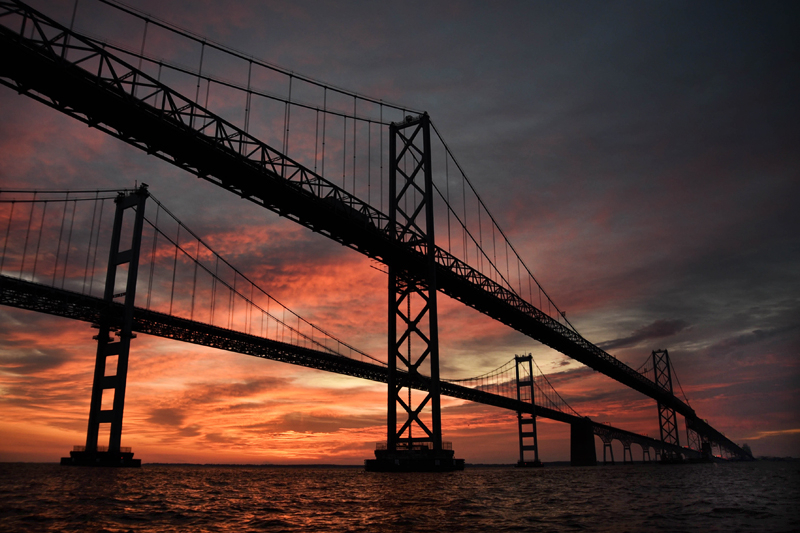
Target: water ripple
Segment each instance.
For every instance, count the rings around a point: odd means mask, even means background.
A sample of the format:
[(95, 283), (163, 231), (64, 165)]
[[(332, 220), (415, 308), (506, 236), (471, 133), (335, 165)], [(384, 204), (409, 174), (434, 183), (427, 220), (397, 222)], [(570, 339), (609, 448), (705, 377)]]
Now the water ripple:
[(198, 531), (409, 532), (442, 530), (507, 532), (520, 531), (682, 531), (794, 531), (800, 520), (795, 502), (800, 501), (800, 471), (795, 463), (758, 462), (747, 464), (675, 465), (636, 465), (588, 468), (548, 467), (533, 470), (509, 468), (474, 468), (447, 474), (393, 474), (367, 473), (355, 468), (309, 468), (150, 466), (131, 470), (69, 468), (43, 464), (0, 464), (0, 531)]

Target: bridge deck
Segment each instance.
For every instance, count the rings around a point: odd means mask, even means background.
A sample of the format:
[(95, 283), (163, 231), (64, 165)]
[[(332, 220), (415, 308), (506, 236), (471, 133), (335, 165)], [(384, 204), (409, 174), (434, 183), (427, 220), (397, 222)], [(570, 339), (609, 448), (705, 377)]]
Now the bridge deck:
[[(425, 269), (424, 252), (424, 239), (409, 238), (409, 242), (398, 241), (399, 230), (390, 226), (386, 215), (262, 142), (122, 60), (92, 40), (67, 29), (17, 1), (1, 1), (0, 10), (0, 60), (0, 83), (107, 133), (360, 252), (395, 267), (415, 271)], [(436, 248), (437, 280), (440, 291), (653, 399), (683, 415), (702, 434), (719, 442), (731, 442), (699, 418), (687, 404), (507, 289), (441, 248)], [(24, 37), (14, 25), (24, 17), (51, 31)]]
[[(381, 262), (412, 271), (425, 271), (424, 239), (406, 232), (406, 239), (419, 243), (414, 246), (397, 240), (398, 229), (389, 227), (388, 216), (168, 87), (121, 60), (91, 40), (70, 31), (29, 8), (2, 1), (0, 7), (19, 10), (71, 36), (41, 41), (26, 38), (6, 27), (0, 25), (0, 82), (128, 143)], [(543, 312), (513, 292), (437, 246), (437, 284), (442, 292), (550, 347), (676, 410), (687, 418), (698, 418), (687, 404)], [(101, 62), (97, 74), (65, 59), (64, 48)]]
[[(321, 351), (272, 340), (136, 307), (134, 314), (134, 332), (147, 334), (340, 374), (386, 383), (388, 379), (387, 367)], [(90, 323), (97, 323), (101, 317), (122, 313), (122, 304), (110, 304), (103, 299), (0, 275), (0, 304)], [(541, 406), (537, 406), (511, 398), (442, 381), (440, 390), (443, 395), (488, 405), (516, 412), (533, 413), (537, 416), (565, 423), (590, 423), (597, 434), (604, 432), (640, 445), (682, 453), (688, 457), (699, 457), (699, 452), (686, 448), (679, 448), (642, 435)], [(400, 371), (402, 386), (428, 391), (430, 386), (430, 378), (419, 374), (414, 376)]]

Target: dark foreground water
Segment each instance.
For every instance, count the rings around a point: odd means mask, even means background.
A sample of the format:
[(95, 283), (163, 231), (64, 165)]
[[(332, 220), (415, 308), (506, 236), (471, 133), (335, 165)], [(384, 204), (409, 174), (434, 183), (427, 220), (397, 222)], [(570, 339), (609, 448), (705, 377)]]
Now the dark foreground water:
[(33, 531), (433, 531), (556, 531), (752, 531), (757, 532), (800, 531), (800, 462), (759, 462), (751, 463), (687, 465), (631, 465), (588, 468), (546, 467), (541, 469), (469, 468), (462, 472), (443, 474), (383, 474), (348, 468), (315, 468), (147, 466), (137, 469), (88, 469), (46, 464), (0, 464), (0, 532)]

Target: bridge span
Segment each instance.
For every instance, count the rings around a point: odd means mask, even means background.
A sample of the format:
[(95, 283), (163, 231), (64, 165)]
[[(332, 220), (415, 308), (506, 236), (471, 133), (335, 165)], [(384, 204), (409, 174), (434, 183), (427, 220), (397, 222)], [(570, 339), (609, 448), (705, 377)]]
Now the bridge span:
[[(134, 311), (134, 332), (228, 351), (383, 383), (388, 383), (388, 368), (374, 362), (362, 361), (320, 350), (295, 345), (138, 307)], [(547, 407), (497, 394), (442, 381), (441, 390), (443, 395), (569, 424), (573, 433), (572, 440), (573, 464), (584, 465), (594, 464), (594, 441), (586, 442), (587, 430), (600, 437), (607, 446), (614, 440), (620, 440), (628, 454), (632, 443), (641, 447), (645, 457), (654, 459), (664, 453), (679, 454), (691, 459), (700, 459), (702, 455), (700, 451), (667, 443), (656, 439)], [(0, 275), (0, 305), (96, 324), (106, 317), (123, 314), (123, 304), (79, 293)], [(408, 387), (423, 391), (430, 391), (430, 376), (400, 372), (399, 382)], [(654, 449), (656, 455), (650, 455), (649, 449)]]
[[(743, 457), (747, 454), (700, 418), (688, 404), (673, 394), (668, 357), (654, 355), (655, 380), (641, 374), (581, 336), (532, 275), (480, 199), (477, 212), (478, 228), (468, 226), (466, 205), (460, 213), (433, 180), (438, 171), (432, 159), (432, 138), (444, 145), (445, 161), (457, 162), (426, 113), (409, 113), (407, 109), (330, 87), (283, 70), (289, 84), (289, 96), (278, 101), (285, 108), (282, 145), (279, 150), (251, 134), (250, 97), (277, 98), (252, 90), (249, 77), (254, 65), (277, 69), (205, 40), (182, 34), (200, 45), (200, 65), (196, 72), (187, 72), (197, 80), (194, 99), (161, 80), (162, 68), (170, 64), (144, 55), (148, 24), (181, 33), (174, 28), (108, 1), (103, 2), (142, 20), (145, 29), (139, 54), (78, 33), (17, 0), (1, 0), (0, 5), (0, 83), (250, 201), (387, 265), (389, 277), (389, 303), (387, 447), (393, 459), (419, 445), (438, 457), (449, 457), (442, 446), (439, 397), (448, 386), (440, 378), (437, 297), (439, 291), (655, 400), (658, 408), (662, 442), (680, 448), (675, 414), (682, 415), (699, 448), (716, 443)], [(378, 206), (357, 186), (356, 123), (381, 130), (381, 178), (385, 160), (388, 171), (388, 214), (383, 211), (383, 195)], [(289, 156), (291, 110), (308, 109), (322, 115), (322, 154), (307, 164)], [(203, 53), (208, 47), (249, 63), (247, 88), (236, 86), (203, 73)], [(212, 84), (240, 91), (247, 96), (244, 123), (238, 125), (207, 108)], [(325, 118), (343, 120), (341, 187), (325, 175)], [(405, 403), (400, 392), (415, 385), (406, 378), (423, 366), (430, 369), (427, 394), (416, 407)], [(292, 83), (302, 81), (322, 89), (324, 105), (315, 107), (292, 99)], [(435, 239), (434, 212), (447, 213), (448, 246), (439, 245)], [(335, 92), (353, 100), (352, 112), (327, 108), (327, 95)], [(461, 225), (463, 253), (448, 241), (451, 218)], [(484, 240), (481, 216), (491, 221), (492, 250)], [(380, 117), (367, 117), (356, 109), (358, 103), (380, 110)], [(352, 141), (352, 185), (347, 188), (348, 147)], [(383, 150), (383, 127), (389, 128), (388, 151)], [(395, 112), (396, 120), (384, 120), (383, 110)], [(413, 316), (404, 311), (411, 301), (417, 302)], [(411, 426), (418, 428), (423, 437), (411, 438)], [(200, 85), (206, 88), (205, 104), (201, 105)], [(363, 174), (371, 176), (371, 156)], [(496, 248), (505, 249), (505, 263)], [(377, 144), (369, 137), (366, 150)], [(396, 420), (396, 409), (407, 419)], [(416, 352), (406, 354), (413, 341)], [(353, 133), (348, 139), (348, 119)], [(131, 301), (126, 312), (134, 313)]]

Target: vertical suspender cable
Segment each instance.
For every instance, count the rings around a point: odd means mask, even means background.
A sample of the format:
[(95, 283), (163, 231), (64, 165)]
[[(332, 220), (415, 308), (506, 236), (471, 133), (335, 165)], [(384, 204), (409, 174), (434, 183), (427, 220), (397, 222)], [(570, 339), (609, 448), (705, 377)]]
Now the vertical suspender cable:
[(529, 287), (529, 303), (533, 304), (532, 293), (532, 281), (530, 276), (528, 277)]
[(482, 223), (480, 214), (481, 212), (481, 206), (479, 202), (478, 209), (479, 236), (480, 253), (478, 255), (478, 265), (480, 270), (483, 271), (483, 256), (482, 229)]
[(40, 249), (41, 239), (45, 221), (46, 210), (49, 202), (45, 200), (44, 203), (38, 236), (36, 250), (34, 260), (33, 271), (31, 281), (35, 281), (35, 275), (38, 261), (38, 257)]
[[(99, 191), (95, 193), (96, 195), (94, 203), (92, 220), (90, 228), (89, 244), (87, 248), (87, 254), (84, 275), (83, 285), (82, 289), (82, 293), (85, 293), (85, 288), (88, 272), (89, 259), (91, 252), (91, 245), (93, 236), (97, 206)], [(91, 293), (91, 287), (90, 290)]]
[(254, 305), (253, 298), (253, 294), (254, 284), (251, 282), (250, 300), (248, 308), (249, 308), (249, 324), (246, 330), (248, 334), (250, 334), (252, 327), (252, 314)]
[(343, 166), (342, 185), (342, 189), (346, 190), (346, 155), (347, 141), (346, 143), (347, 127), (346, 120), (347, 122), (347, 116), (343, 115)]
[(169, 311), (169, 315), (172, 315), (174, 297), (175, 281), (176, 280), (177, 262), (178, 251), (180, 244), (180, 232), (181, 226), (179, 222), (177, 229), (177, 233), (173, 265), (173, 270), (171, 290)]
[(194, 266), (193, 283), (191, 302), (190, 320), (193, 320), (193, 315), (195, 303), (196, 289), (197, 275), (197, 271), (199, 260), (199, 252), (200, 240), (197, 238), (196, 253), (194, 261), (195, 262)]
[(384, 167), (383, 163), (384, 159), (383, 144), (384, 129), (383, 118), (383, 105), (381, 101), (380, 106), (380, 122), (381, 126), (380, 131), (380, 209), (383, 213), (383, 204), (384, 194), (383, 190), (384, 180)]
[(508, 248), (508, 242), (509, 241), (505, 240), (505, 253), (506, 265), (507, 275), (506, 277), (508, 288), (513, 291), (513, 288), (510, 281), (510, 269), (509, 265)]
[(327, 103), (327, 87), (324, 88), (323, 113), (323, 123), (322, 144), (322, 148), (321, 169), (320, 176), (324, 177), (325, 154), (326, 134)]
[(445, 159), (446, 181), (446, 192), (447, 214), (448, 247), (448, 252), (452, 254), (451, 245), (451, 209), (449, 191), (449, 154), (446, 148), (445, 151)]
[[(205, 41), (201, 42), (201, 51), (199, 68), (197, 78), (196, 91), (195, 104), (199, 106), (199, 95), (204, 55)], [(190, 127), (194, 127), (195, 110), (193, 108), (192, 113), (190, 120)]]
[(66, 200), (64, 202), (64, 208), (62, 214), (62, 219), (59, 234), (59, 239), (56, 253), (53, 273), (52, 286), (55, 287), (56, 279), (57, 275), (58, 263), (63, 236), (63, 232), (64, 228), (66, 211), (68, 206), (68, 200), (69, 192), (67, 192)]
[(463, 208), (464, 219), (462, 224), (463, 230), (462, 235), (463, 247), (464, 251), (463, 260), (468, 263), (467, 248), (467, 227), (466, 204), (465, 183), (465, 179), (462, 174), (462, 197), (463, 203), (462, 210)]
[(265, 293), (267, 297), (266, 313), (266, 323), (264, 326), (264, 331), (263, 336), (268, 339), (270, 334), (269, 325), (270, 319), (274, 320), (274, 316), (271, 314), (270, 309), (272, 297), (268, 294)]
[(219, 257), (215, 252), (215, 270), (214, 274), (212, 278), (212, 293), (211, 297), (210, 322), (213, 326), (214, 322), (215, 305), (216, 295), (216, 287), (218, 276)]
[(100, 210), (97, 228), (95, 235), (94, 253), (93, 254), (89, 293), (91, 294), (93, 288), (93, 284), (96, 267), (97, 252), (98, 250), (100, 232), (102, 225), (103, 214), (104, 210), (105, 200), (100, 200)]
[(135, 98), (138, 86), (137, 82), (138, 73), (141, 72), (146, 40), (147, 31), (149, 22), (149, 19), (145, 19), (145, 23), (143, 32), (142, 43), (140, 52), (137, 72), (133, 82), (133, 86), (132, 93)]
[(63, 290), (65, 283), (65, 279), (68, 266), (69, 254), (70, 256), (71, 241), (74, 225), (75, 214), (77, 205), (77, 200), (73, 200), (73, 207), (72, 212), (66, 252), (62, 274), (62, 278), (61, 287)]
[(315, 130), (315, 144), (314, 165), (314, 173), (317, 173), (319, 138), (319, 110), (317, 107), (316, 111)]
[(25, 261), (27, 253), (27, 248), (29, 239), (29, 235), (32, 223), (34, 208), (36, 204), (35, 200), (37, 192), (33, 192), (33, 201), (31, 202), (31, 206), (28, 224), (26, 231), (25, 243), (24, 244), (22, 260), (20, 265), (20, 269), (19, 278), (22, 279), (22, 275)]
[(69, 29), (71, 33), (72, 32), (74, 28), (74, 24), (75, 22), (78, 5), (78, 0), (75, 0), (72, 16)]
[(353, 130), (353, 167), (352, 169), (353, 173), (352, 177), (353, 183), (352, 193), (356, 195), (356, 130), (357, 121), (356, 116), (356, 107), (357, 99), (354, 94)]
[(492, 225), (492, 231), (493, 253), (493, 262), (494, 270), (497, 274), (498, 265), (497, 267), (496, 250), (496, 244), (495, 229), (496, 227), (494, 223)]
[(150, 310), (154, 272), (156, 257), (157, 243), (159, 231), (158, 230), (158, 223), (161, 205), (156, 201), (157, 209), (154, 226), (153, 227), (153, 239), (150, 263), (150, 268), (148, 284), (148, 290), (146, 302), (146, 309)]
[[(285, 112), (284, 123), (285, 129), (284, 133), (283, 154), (288, 156), (290, 121), (291, 102), (292, 88), (293, 77), (290, 73), (289, 80), (289, 85), (288, 100), (285, 104)], [(283, 177), (285, 177), (285, 163), (282, 168), (283, 170)]]
[(5, 237), (3, 250), (2, 259), (0, 259), (0, 275), (2, 272), (5, 260), (6, 253), (10, 232), (11, 225), (16, 201), (12, 200), (11, 204), (11, 208), (9, 214), (8, 223)]
[(234, 308), (235, 304), (235, 297), (237, 277), (238, 272), (234, 269), (234, 276), (233, 289), (229, 291), (229, 304), (228, 325), (228, 329), (232, 329)]
[(249, 133), (249, 119), (252, 93), (250, 89), (251, 89), (251, 81), (252, 63), (251, 59), (248, 63), (248, 73), (247, 92), (246, 101), (245, 116), (244, 129), (245, 133)]
[[(75, 0), (72, 16), (69, 29), (72, 33), (74, 26), (76, 16), (78, 4), (78, 0)], [(70, 39), (70, 34), (66, 34), (64, 47), (62, 51), (62, 58), (66, 58), (66, 52), (69, 45)]]

